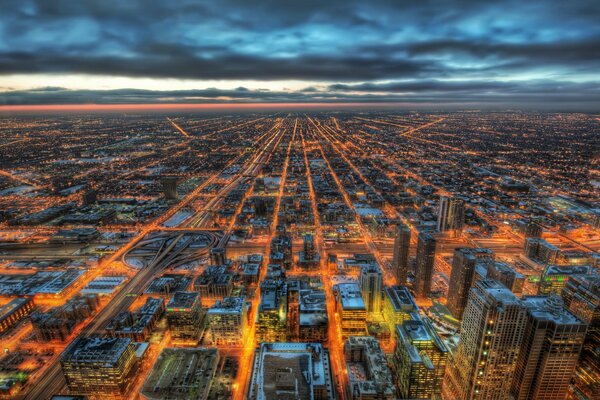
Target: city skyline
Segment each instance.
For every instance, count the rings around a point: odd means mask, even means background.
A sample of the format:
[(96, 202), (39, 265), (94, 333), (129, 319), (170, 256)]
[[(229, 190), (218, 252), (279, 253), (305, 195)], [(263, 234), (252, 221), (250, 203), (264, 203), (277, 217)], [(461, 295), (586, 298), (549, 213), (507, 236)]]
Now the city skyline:
[(278, 1), (23, 0), (3, 3), (0, 12), (0, 400), (600, 400), (600, 2), (594, 0), (527, 2), (516, 0), (490, 2), (470, 0)]

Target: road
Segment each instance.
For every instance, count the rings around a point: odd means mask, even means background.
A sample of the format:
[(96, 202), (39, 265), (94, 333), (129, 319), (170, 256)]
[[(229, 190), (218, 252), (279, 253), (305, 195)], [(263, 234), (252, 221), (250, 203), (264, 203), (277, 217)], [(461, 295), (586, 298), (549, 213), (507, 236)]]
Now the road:
[[(149, 266), (140, 270), (111, 300), (95, 317), (90, 324), (81, 330), (81, 335), (90, 336), (98, 333), (107, 323), (111, 319), (130, 305), (134, 298), (128, 294), (141, 294), (146, 286), (186, 245), (178, 247), (174, 252), (175, 245), (185, 235), (179, 234)], [(221, 172), (215, 174), (192, 192), (187, 197), (145, 228), (134, 238), (110, 257), (103, 265), (107, 265), (121, 258), (150, 232), (157, 230), (160, 225), (185, 206), (189, 205), (206, 186), (214, 181)], [(29, 393), (25, 396), (25, 400), (44, 400), (59, 392), (64, 387), (65, 382), (58, 356), (46, 370), (41, 380), (35, 383)], [(234, 182), (249, 172), (256, 171), (259, 160), (265, 160), (264, 155), (276, 135), (273, 135), (264, 147), (258, 146), (260, 142), (275, 130), (271, 129), (256, 142), (259, 149), (256, 153), (234, 177)], [(203, 221), (213, 210), (206, 206), (198, 215), (194, 217), (194, 221)], [(217, 197), (225, 195), (227, 190), (231, 190), (236, 185), (228, 185)], [(241, 158), (241, 154), (224, 168), (225, 169)], [(213, 204), (216, 208), (217, 201)]]

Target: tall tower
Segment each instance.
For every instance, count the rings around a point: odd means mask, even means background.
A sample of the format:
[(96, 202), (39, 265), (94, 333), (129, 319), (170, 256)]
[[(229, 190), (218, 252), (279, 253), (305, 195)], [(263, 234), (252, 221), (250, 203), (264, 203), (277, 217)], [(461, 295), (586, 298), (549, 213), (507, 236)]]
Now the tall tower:
[(527, 312), (521, 301), (508, 289), (498, 282), (491, 280), (481, 280), (476, 283), (469, 295), (461, 326), (459, 343), (454, 355), (454, 361), (447, 374), (446, 387), (452, 399), (469, 400), (494, 400), (507, 399), (509, 393), (522, 340)]
[(473, 284), (475, 267), (480, 262), (493, 262), (494, 258), (494, 254), (491, 250), (484, 248), (456, 248), (454, 254), (452, 264), (452, 269), (448, 292), (447, 306), (455, 318), (461, 319), (463, 314), (464, 309), (467, 303), (469, 291)]
[(574, 392), (580, 398), (587, 398), (593, 400), (600, 400), (600, 353), (597, 349), (600, 349), (600, 274), (582, 276), (572, 276), (562, 291), (564, 302), (569, 311), (588, 324), (588, 328), (585, 340), (574, 377)]
[(440, 198), (438, 215), (437, 226), (437, 230), (440, 232), (452, 231), (456, 234), (460, 233), (463, 229), (465, 217), (465, 204), (462, 199), (455, 197), (441, 196)]
[(405, 285), (407, 280), (408, 270), (408, 259), (410, 246), (411, 232), (410, 228), (403, 223), (398, 223), (396, 231), (396, 235), (394, 243), (393, 264), (393, 268), (399, 285)]
[(420, 232), (418, 238), (416, 260), (414, 289), (416, 296), (421, 298), (428, 297), (431, 293), (431, 283), (434, 267), (436, 244), (436, 239), (430, 234), (426, 232)]
[(365, 265), (361, 268), (360, 279), (360, 283), (361, 291), (367, 312), (370, 313), (381, 313), (382, 307), (382, 293), (383, 279), (382, 272), (379, 266), (376, 262), (370, 263), (372, 264)]
[(315, 253), (314, 248), (314, 239), (312, 235), (313, 234), (308, 234), (304, 236), (303, 245), (304, 251), (304, 255), (307, 260), (313, 260), (314, 258)]
[(398, 392), (400, 399), (435, 399), (439, 398), (449, 351), (428, 320), (419, 318), (415, 320), (409, 320), (400, 325), (396, 325), (396, 339), (393, 360)]
[(539, 296), (525, 297), (522, 302), (527, 308), (527, 321), (521, 349), (518, 359), (511, 393), (515, 400), (539, 399), (550, 400), (564, 400), (567, 396), (569, 385), (575, 369), (583, 344), (587, 327), (585, 323), (565, 309), (562, 299), (554, 294), (549, 296)]
[(175, 176), (161, 176), (161, 182), (163, 187), (163, 191), (164, 195), (167, 200), (177, 200), (177, 182), (178, 178)]

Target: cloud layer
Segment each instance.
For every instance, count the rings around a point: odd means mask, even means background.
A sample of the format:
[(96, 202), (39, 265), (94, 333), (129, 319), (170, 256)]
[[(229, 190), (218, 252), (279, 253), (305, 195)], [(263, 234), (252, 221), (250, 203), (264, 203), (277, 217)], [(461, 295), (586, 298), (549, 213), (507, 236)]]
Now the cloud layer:
[[(494, 2), (473, 0), (401, 2), (397, 1), (306, 0), (301, 2), (228, 0), (198, 2), (193, 0), (151, 2), (140, 0), (84, 0), (77, 2), (62, 0), (29, 0), (15, 2), (3, 1), (0, 17), (0, 86), (6, 87), (0, 94), (0, 104), (92, 103), (226, 101), (393, 101), (455, 103), (463, 102), (553, 104), (561, 101), (587, 105), (592, 108), (598, 105), (600, 80), (600, 1), (590, 0), (528, 2), (507, 0)], [(105, 91), (93, 83), (96, 75), (137, 78), (153, 78), (164, 83), (160, 91), (137, 88)], [(83, 74), (91, 77), (89, 86), (72, 90), (53, 88), (52, 76)], [(46, 88), (12, 87), (10, 77), (15, 74), (48, 76)], [(206, 80), (226, 82), (263, 81), (268, 90), (228, 89), (203, 85)], [(307, 81), (305, 90), (274, 88), (272, 81)], [(195, 86), (183, 91), (169, 90), (169, 80), (193, 80)]]

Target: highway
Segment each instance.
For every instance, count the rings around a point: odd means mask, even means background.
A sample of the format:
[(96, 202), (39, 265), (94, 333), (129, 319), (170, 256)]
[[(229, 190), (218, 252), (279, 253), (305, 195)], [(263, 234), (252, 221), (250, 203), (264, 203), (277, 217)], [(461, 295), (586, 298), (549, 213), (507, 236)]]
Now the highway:
[[(128, 294), (141, 294), (149, 282), (168, 265), (170, 261), (186, 247), (189, 243), (184, 244), (173, 251), (177, 243), (185, 235), (179, 234), (150, 265), (142, 269), (127, 283), (95, 317), (90, 324), (81, 330), (81, 335), (90, 336), (100, 333), (103, 327), (120, 312), (128, 308), (135, 297)], [(121, 259), (149, 233), (158, 229), (159, 225), (171, 217), (194, 200), (204, 187), (213, 182), (221, 173), (220, 171), (204, 182), (184, 199), (146, 227), (128, 243), (111, 256), (103, 265), (109, 265), (116, 260)], [(43, 377), (33, 385), (31, 390), (23, 399), (28, 400), (47, 400), (54, 394), (58, 393), (66, 385), (58, 357), (56, 357), (44, 373)], [(224, 195), (236, 185), (233, 183), (242, 179), (244, 174), (256, 172), (261, 164), (265, 159), (265, 153), (273, 141), (277, 135), (273, 135), (264, 147), (259, 146), (262, 140), (276, 129), (272, 128), (257, 141), (257, 152), (235, 176), (232, 183), (219, 193), (214, 199)], [(205, 221), (212, 211), (211, 207), (206, 207), (194, 217), (193, 221)], [(225, 169), (244, 156), (240, 155), (227, 165)], [(214, 202), (212, 206), (216, 207), (219, 202)], [(212, 245), (217, 245), (217, 241), (213, 241)], [(208, 247), (203, 251), (209, 251)]]

